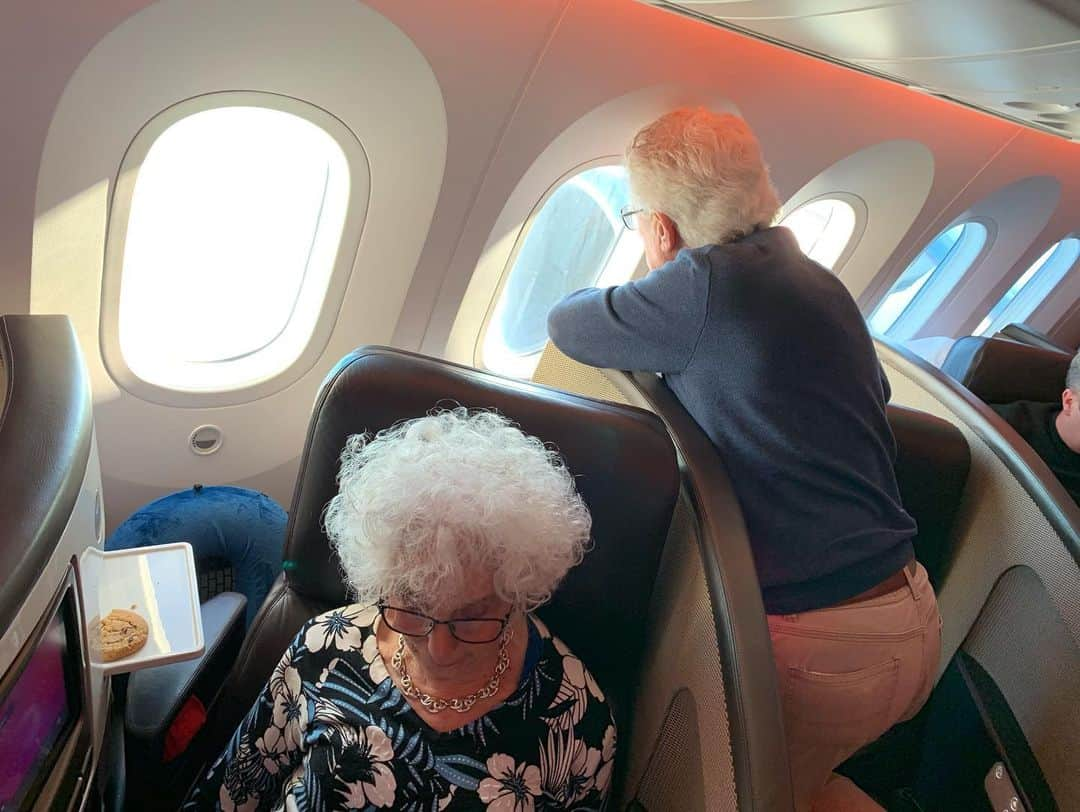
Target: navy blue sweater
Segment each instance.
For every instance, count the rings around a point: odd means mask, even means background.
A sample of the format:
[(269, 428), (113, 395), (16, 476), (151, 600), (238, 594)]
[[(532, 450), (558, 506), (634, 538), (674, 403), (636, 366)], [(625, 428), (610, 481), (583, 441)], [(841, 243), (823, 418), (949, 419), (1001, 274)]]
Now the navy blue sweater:
[(897, 448), (885, 414), (889, 392), (864, 320), (850, 294), (835, 276), (803, 255), (788, 228), (762, 229), (735, 243), (680, 251), (676, 259), (639, 280), (608, 289), (589, 288), (569, 295), (550, 312), (548, 326), (552, 342), (571, 358), (598, 367), (658, 372), (717, 447), (743, 510), (767, 613), (788, 614), (829, 606), (867, 590), (899, 570), (913, 555), (914, 520), (902, 508), (893, 466)]

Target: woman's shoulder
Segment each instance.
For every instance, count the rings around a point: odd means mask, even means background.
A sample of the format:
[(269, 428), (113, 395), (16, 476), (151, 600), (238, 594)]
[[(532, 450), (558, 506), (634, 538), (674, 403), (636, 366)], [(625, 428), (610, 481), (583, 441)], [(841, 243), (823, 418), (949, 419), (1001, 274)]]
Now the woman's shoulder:
[(573, 651), (538, 618), (530, 617), (541, 639), (542, 648), (537, 671), (543, 672), (557, 687), (552, 698), (553, 706), (565, 707), (576, 706), (572, 715), (580, 719), (586, 710), (592, 715), (597, 715), (606, 720), (611, 714), (603, 688), (586, 665), (584, 660)]
[(325, 612), (305, 622), (298, 632), (293, 647), (301, 646), (306, 653), (315, 654), (326, 651), (338, 654), (346, 652), (362, 651), (369, 638), (374, 640), (373, 625), (378, 613), (377, 607), (351, 604)]
[(544, 722), (538, 726), (541, 752), (540, 764), (559, 763), (574, 763), (580, 771), (581, 786), (593, 786), (602, 794), (606, 792), (610, 779), (616, 747), (617, 731), (612, 711), (602, 687), (580, 658), (538, 618), (532, 617), (533, 622), (543, 644), (541, 657), (533, 676), (534, 681), (550, 680), (548, 690), (537, 689), (534, 715)]

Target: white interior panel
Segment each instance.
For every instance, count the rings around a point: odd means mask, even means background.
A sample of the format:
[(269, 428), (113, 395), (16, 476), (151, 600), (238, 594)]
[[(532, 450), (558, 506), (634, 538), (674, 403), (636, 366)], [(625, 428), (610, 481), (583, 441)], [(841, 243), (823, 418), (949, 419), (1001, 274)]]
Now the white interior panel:
[(856, 298), (875, 277), (884, 262), (906, 234), (927, 200), (934, 179), (934, 160), (930, 149), (918, 142), (905, 140), (881, 143), (863, 149), (835, 163), (806, 184), (784, 204), (784, 212), (793, 211), (808, 201), (839, 192), (854, 196), (861, 204), (862, 222), (858, 222), (851, 243), (833, 269)]
[[(187, 486), (193, 482), (246, 484), (253, 477), (276, 469), (281, 475), (268, 494), (287, 505), (309, 410), (318, 384), (336, 360), (357, 344), (389, 342), (431, 220), (443, 174), (447, 137), (445, 113), (438, 83), (424, 57), (398, 28), (377, 12), (350, 0), (326, 0), (300, 5), (282, 0), (238, 0), (224, 5), (204, 0), (164, 0), (132, 16), (99, 43), (74, 73), (56, 110), (44, 148), (37, 194), (31, 302), (32, 312), (64, 312), (71, 315), (90, 369), (111, 529), (147, 496)], [(323, 350), (308, 371), (286, 389), (245, 405), (193, 409), (162, 406), (137, 399), (115, 385), (102, 363), (98, 336), (113, 325), (98, 323), (102, 269), (111, 190), (124, 152), (139, 129), (160, 111), (183, 99), (239, 88), (294, 97), (331, 113), (355, 134), (369, 160), (372, 193), (363, 230), (333, 330)], [(203, 422), (222, 427), (222, 450), (208, 457), (191, 454), (186, 437)]]

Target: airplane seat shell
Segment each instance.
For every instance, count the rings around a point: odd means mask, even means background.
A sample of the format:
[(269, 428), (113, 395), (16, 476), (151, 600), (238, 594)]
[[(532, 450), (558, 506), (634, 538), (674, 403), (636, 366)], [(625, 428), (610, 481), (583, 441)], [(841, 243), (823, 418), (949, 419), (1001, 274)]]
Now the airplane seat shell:
[(61, 538), (80, 493), (91, 454), (93, 426), (89, 380), (70, 319), (59, 315), (31, 316), (0, 316), (0, 353), (6, 373), (6, 392), (0, 417), (0, 571), (5, 573), (0, 589), (0, 634), (5, 633), (30, 593)]
[[(683, 486), (665, 549), (650, 621), (650, 649), (656, 652), (638, 694), (634, 723), (643, 734), (636, 737), (630, 755), (628, 786), (636, 802), (648, 809), (670, 807), (677, 796), (681, 809), (791, 810), (793, 803), (771, 645), (761, 595), (740, 509), (722, 465), (707, 437), (656, 375), (596, 369), (572, 360), (548, 341), (538, 364), (533, 381), (584, 395), (648, 409), (663, 419), (679, 453)], [(716, 656), (700, 656), (700, 649), (707, 646)], [(663, 663), (682, 663), (675, 673)]]
[[(960, 430), (970, 450), (970, 469), (949, 542), (949, 559), (936, 588), (943, 623), (942, 636), (943, 654), (938, 677), (958, 664), (969, 668), (973, 662), (986, 679), (965, 684), (975, 706), (994, 710), (978, 727), (990, 731), (992, 758), (1011, 765), (1023, 761), (1035, 767), (1028, 776), (1012, 774), (1024, 798), (1044, 782), (1059, 808), (1080, 808), (1080, 786), (1074, 778), (1080, 773), (1080, 681), (1061, 678), (1056, 665), (1080, 662), (1080, 509), (1046, 466), (1008, 424), (961, 384), (904, 348), (878, 339), (876, 347), (892, 388), (892, 402), (935, 415)], [(947, 720), (922, 745), (932, 752), (975, 752), (975, 744), (959, 735), (958, 719)], [(992, 770), (994, 761), (978, 764), (980, 778)]]
[(75, 560), (86, 548), (99, 544), (103, 525), (100, 469), (95, 440), (89, 380), (72, 323), (64, 315), (9, 315), (0, 317), (0, 362), (4, 392), (0, 399), (0, 549), (0, 701), (0, 738), (4, 738), (6, 787), (20, 807), (55, 808), (84, 803), (92, 780), (92, 757), (105, 736), (108, 680), (94, 677), (87, 667), (85, 621)]
[(941, 366), (942, 371), (953, 378), (984, 402), (1000, 404), (1023, 400), (1042, 402), (1058, 402), (1065, 384), (1065, 378), (1072, 356), (1066, 352), (995, 337), (971, 336), (957, 340)]
[[(350, 601), (337, 559), (322, 529), (322, 511), (335, 492), (340, 453), (349, 435), (382, 429), (445, 405), (497, 409), (530, 433), (555, 446), (564, 457), (593, 516), (593, 547), (537, 614), (585, 660), (610, 701), (618, 726), (623, 766), (635, 734), (631, 713), (636, 687), (649, 658), (645, 645), (649, 604), (679, 491), (678, 468), (670, 438), (654, 414), (589, 399), (409, 353), (378, 347), (363, 347), (344, 357), (325, 380), (313, 410), (289, 516), (284, 553), (287, 564), (256, 617), (216, 708), (209, 710), (215, 728), (208, 738), (206, 758), (217, 756), (300, 626), (312, 616)], [(621, 773), (617, 761), (616, 788)]]

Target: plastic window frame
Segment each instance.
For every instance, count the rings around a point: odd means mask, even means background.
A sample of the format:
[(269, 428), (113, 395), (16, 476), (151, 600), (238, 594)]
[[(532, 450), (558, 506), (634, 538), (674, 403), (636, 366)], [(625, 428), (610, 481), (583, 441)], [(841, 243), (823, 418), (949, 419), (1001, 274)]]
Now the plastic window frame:
[(847, 242), (831, 268), (825, 268), (839, 278), (845, 266), (857, 249), (865, 233), (869, 218), (869, 208), (865, 200), (860, 196), (850, 192), (837, 190), (819, 194), (800, 203), (789, 212), (785, 206), (781, 208), (781, 214), (776, 223), (777, 227), (782, 226), (782, 221), (807, 206), (825, 200), (836, 200), (846, 203), (852, 208), (855, 218), (855, 223)]
[[(478, 368), (500, 374), (526, 379), (531, 378), (548, 342), (534, 353), (519, 355), (507, 352), (507, 356), (515, 359), (512, 364), (502, 364), (501, 368), (490, 366), (485, 356), (485, 346), (489, 331), (494, 327), (495, 313), (518, 257), (537, 217), (553, 194), (572, 178), (594, 168), (622, 165), (622, 156), (606, 155), (577, 164), (560, 175), (547, 188), (530, 210), (518, 230), (514, 242), (489, 301), (473, 350), (473, 364)], [(644, 256), (643, 250), (638, 261), (622, 281), (606, 280), (611, 284), (619, 284), (636, 278), (643, 272)], [(617, 251), (618, 243), (606, 260), (604, 267), (593, 284), (598, 285), (603, 281), (612, 257)], [(625, 230), (620, 222), (619, 228)]]
[[(198, 95), (175, 102), (150, 118), (129, 142), (112, 183), (106, 227), (106, 236), (99, 315), (99, 341), (104, 367), (119, 387), (139, 399), (165, 406), (200, 408), (248, 403), (284, 389), (308, 372), (317, 362), (333, 334), (363, 231), (370, 203), (370, 162), (357, 136), (345, 123), (325, 110), (303, 100), (265, 91), (225, 91)], [(159, 136), (178, 121), (201, 112), (232, 106), (260, 107), (296, 115), (317, 126), (335, 140), (345, 156), (349, 173), (349, 196), (333, 266), (312, 331), (298, 357), (269, 377), (225, 389), (193, 390), (174, 388), (143, 380), (128, 367), (119, 343), (119, 306), (126, 236), (130, 217), (133, 194), (140, 167)], [(272, 347), (273, 341), (258, 352)]]
[[(1080, 242), (1080, 232), (1072, 232), (1061, 237), (1040, 254), (1040, 258), (1049, 251), (1047, 258), (1019, 290), (998, 316), (991, 321), (990, 316), (993, 310), (1015, 282), (1033, 267), (1029, 265), (1005, 290), (990, 307), (973, 332), (974, 335), (989, 336), (1011, 323), (1024, 321), (1037, 310), (1080, 264), (1080, 244), (1076, 246), (1077, 253), (1072, 260), (1049, 286), (1039, 284), (1041, 278), (1052, 275), (1047, 273), (1048, 268), (1052, 268), (1056, 254), (1065, 242), (1072, 240)], [(987, 327), (979, 329), (985, 321)]]
[(921, 246), (919, 250), (892, 280), (888, 288), (875, 305), (867, 321), (871, 320), (878, 309), (889, 296), (897, 280), (936, 238), (957, 226), (980, 225), (986, 230), (986, 235), (979, 249), (964, 267), (954, 267), (959, 250), (963, 247), (964, 233), (931, 274), (930, 278), (890, 325), (880, 333), (894, 341), (905, 341), (913, 339), (950, 295), (976, 269), (991, 250), (996, 240), (998, 230), (996, 222), (987, 217), (975, 216), (954, 221), (937, 231), (932, 238)]

